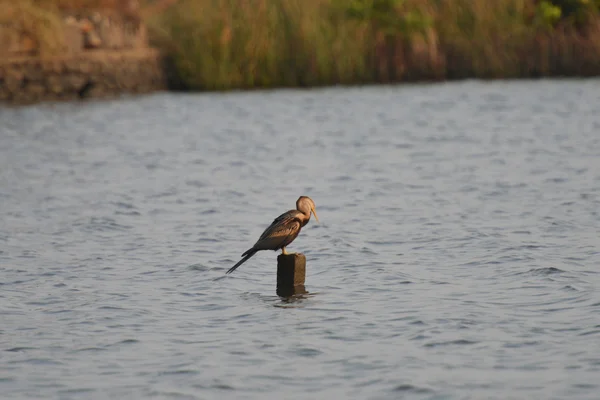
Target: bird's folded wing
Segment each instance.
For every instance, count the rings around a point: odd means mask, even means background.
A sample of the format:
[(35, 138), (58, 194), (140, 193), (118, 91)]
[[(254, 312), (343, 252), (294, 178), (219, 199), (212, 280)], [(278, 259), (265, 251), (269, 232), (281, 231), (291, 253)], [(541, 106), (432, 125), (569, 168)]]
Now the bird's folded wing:
[(275, 219), (271, 225), (265, 230), (254, 246), (254, 248), (261, 249), (278, 249), (282, 244), (284, 245), (291, 242), (290, 238), (293, 240), (301, 228), (301, 222), (296, 216), (294, 212), (288, 212)]
[(273, 236), (274, 233), (290, 227), (290, 224), (295, 220), (297, 220), (296, 215), (298, 211), (292, 210), (287, 212), (274, 219), (270, 226), (263, 232), (259, 239), (259, 241), (268, 237)]

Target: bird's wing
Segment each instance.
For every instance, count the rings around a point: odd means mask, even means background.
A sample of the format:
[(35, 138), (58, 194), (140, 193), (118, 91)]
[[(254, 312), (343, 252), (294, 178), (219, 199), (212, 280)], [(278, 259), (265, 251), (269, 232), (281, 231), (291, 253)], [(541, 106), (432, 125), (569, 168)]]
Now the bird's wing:
[(291, 210), (276, 218), (269, 227), (265, 230), (256, 243), (252, 248), (259, 249), (271, 249), (275, 250), (280, 248), (282, 244), (290, 243), (289, 238), (294, 239), (301, 229), (301, 222), (297, 215), (299, 212), (295, 210)]
[(290, 222), (294, 220), (298, 211), (294, 210), (290, 210), (282, 214), (273, 220), (270, 226), (266, 228), (264, 232), (260, 235), (259, 241), (268, 237), (272, 235), (272, 233), (286, 226)]

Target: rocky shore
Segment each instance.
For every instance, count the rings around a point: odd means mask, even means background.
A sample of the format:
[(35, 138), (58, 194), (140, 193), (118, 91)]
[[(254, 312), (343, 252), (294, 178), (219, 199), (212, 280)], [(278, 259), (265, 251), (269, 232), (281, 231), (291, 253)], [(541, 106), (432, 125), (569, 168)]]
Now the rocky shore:
[(40, 33), (18, 19), (24, 11), (14, 7), (15, 19), (0, 24), (0, 103), (23, 104), (47, 101), (114, 96), (119, 94), (149, 92), (166, 88), (166, 81), (160, 53), (149, 46), (145, 26), (133, 13), (125, 13), (112, 10), (65, 10), (53, 21), (51, 16), (41, 15), (53, 23), (54, 41), (49, 51), (45, 33)]

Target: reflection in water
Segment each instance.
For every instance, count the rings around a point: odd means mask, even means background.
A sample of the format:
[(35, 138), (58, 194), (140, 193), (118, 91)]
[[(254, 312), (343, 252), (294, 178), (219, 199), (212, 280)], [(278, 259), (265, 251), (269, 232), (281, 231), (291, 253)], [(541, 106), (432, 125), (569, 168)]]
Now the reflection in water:
[(312, 292), (308, 292), (304, 285), (298, 285), (294, 287), (277, 287), (277, 294), (279, 297), (280, 302), (274, 304), (275, 307), (284, 308), (292, 308), (296, 307), (300, 305), (310, 298), (314, 297), (318, 293)]
[(288, 286), (284, 285), (278, 285), (276, 291), (277, 295), (283, 298), (287, 298), (295, 296), (299, 296), (304, 295), (309, 293), (310, 292), (306, 291), (305, 285)]

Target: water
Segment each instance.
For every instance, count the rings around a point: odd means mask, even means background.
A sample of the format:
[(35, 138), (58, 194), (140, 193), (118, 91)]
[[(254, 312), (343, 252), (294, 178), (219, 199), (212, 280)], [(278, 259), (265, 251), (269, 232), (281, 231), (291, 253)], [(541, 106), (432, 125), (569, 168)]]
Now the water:
[[(600, 80), (444, 84), (193, 95), (164, 93), (138, 98), (0, 109), (0, 390), (3, 399), (222, 399), (331, 399), (596, 399), (600, 390)], [(321, 223), (312, 219), (289, 249), (307, 255), (307, 296), (284, 300), (275, 295), (276, 252), (260, 252), (231, 275), (223, 276), (277, 215), (293, 207), (300, 194), (313, 197)]]

